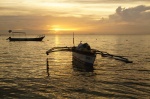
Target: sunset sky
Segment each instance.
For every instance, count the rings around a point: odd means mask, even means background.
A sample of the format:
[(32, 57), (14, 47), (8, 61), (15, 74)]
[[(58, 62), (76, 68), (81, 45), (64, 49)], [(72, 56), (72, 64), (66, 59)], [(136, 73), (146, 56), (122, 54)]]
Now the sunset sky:
[(78, 33), (105, 34), (150, 34), (150, 0), (1, 0), (0, 3), (0, 30), (10, 30), (8, 29), (17, 30), (40, 30), (61, 31), (73, 31)]

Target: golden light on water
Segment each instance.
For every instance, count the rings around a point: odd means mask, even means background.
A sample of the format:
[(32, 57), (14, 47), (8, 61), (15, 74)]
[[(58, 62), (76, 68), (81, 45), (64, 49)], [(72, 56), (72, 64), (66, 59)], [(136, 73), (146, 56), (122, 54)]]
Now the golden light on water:
[(59, 38), (59, 36), (57, 34), (55, 37), (55, 45), (59, 46), (57, 45), (60, 43)]

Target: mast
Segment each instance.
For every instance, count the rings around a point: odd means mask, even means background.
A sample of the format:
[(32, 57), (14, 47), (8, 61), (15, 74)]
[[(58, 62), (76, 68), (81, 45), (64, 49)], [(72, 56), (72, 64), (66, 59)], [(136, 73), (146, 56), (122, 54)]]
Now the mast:
[(74, 31), (73, 34), (73, 46), (75, 46), (74, 41)]

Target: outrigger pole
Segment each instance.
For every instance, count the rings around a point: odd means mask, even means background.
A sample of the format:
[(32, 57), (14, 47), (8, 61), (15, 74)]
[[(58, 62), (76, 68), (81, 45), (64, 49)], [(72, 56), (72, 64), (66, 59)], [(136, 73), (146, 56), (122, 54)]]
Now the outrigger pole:
[[(103, 57), (113, 58), (113, 59), (121, 61), (127, 63), (133, 63), (133, 61), (131, 61), (126, 58), (125, 57), (116, 55), (110, 54), (106, 52), (100, 51), (95, 49), (91, 49), (91, 52), (95, 54), (99, 54)], [(73, 52), (77, 52), (76, 49), (75, 45), (74, 47), (54, 47), (50, 49), (47, 51), (46, 52), (47, 55), (49, 55), (49, 53), (61, 51), (66, 51)], [(83, 52), (86, 53), (91, 53), (89, 52)]]
[(112, 58), (116, 60), (122, 61), (126, 63), (133, 63), (133, 61), (131, 61), (126, 58), (125, 57), (116, 55), (110, 54), (109, 53), (97, 50), (96, 49), (96, 54), (99, 54), (103, 57), (107, 57)]
[(74, 41), (74, 31), (73, 34), (73, 46), (75, 46)]

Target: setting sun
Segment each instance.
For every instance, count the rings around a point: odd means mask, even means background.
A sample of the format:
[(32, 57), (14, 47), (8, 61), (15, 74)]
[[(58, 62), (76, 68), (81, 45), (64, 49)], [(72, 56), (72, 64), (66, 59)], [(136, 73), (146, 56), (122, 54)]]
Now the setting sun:
[(61, 29), (59, 28), (55, 28), (52, 30), (58, 31)]
[(51, 30), (58, 31), (68, 31), (77, 30), (77, 29), (65, 28), (55, 28)]
[(59, 25), (54, 25), (50, 26), (48, 25), (49, 30), (60, 31), (72, 31), (72, 30), (74, 31), (79, 30), (77, 28), (73, 28), (65, 26)]

